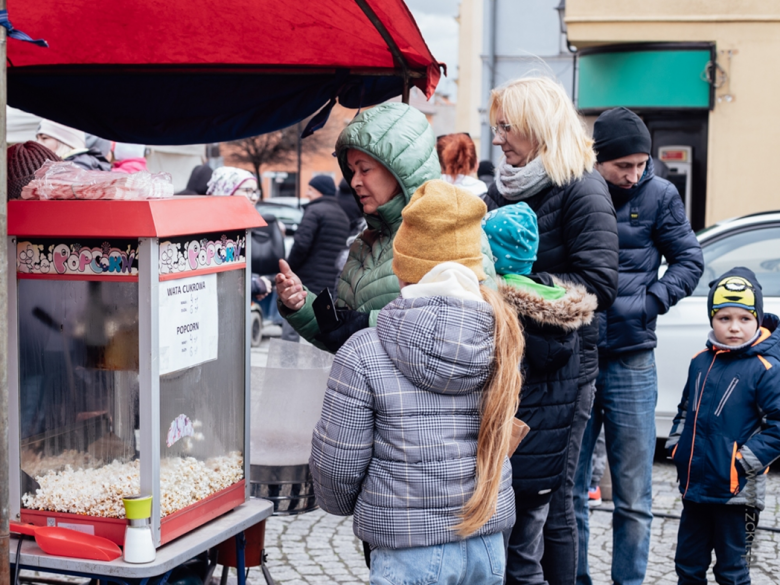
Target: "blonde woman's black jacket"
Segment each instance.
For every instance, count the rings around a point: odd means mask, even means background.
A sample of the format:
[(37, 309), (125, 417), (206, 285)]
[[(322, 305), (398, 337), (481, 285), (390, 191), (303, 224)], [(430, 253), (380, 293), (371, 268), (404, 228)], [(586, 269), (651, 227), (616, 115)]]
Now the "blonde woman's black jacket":
[[(530, 198), (525, 200), (537, 215), (539, 231), (539, 250), (531, 271), (536, 274), (548, 273), (562, 281), (582, 285), (598, 299), (598, 312), (608, 309), (616, 298), (618, 279), (618, 236), (615, 212), (605, 180), (595, 170), (561, 187), (553, 186)], [(595, 320), (579, 329), (580, 343), (580, 385), (594, 380), (598, 373), (598, 325)], [(501, 196), (494, 183), (483, 197), (489, 210), (514, 203)]]

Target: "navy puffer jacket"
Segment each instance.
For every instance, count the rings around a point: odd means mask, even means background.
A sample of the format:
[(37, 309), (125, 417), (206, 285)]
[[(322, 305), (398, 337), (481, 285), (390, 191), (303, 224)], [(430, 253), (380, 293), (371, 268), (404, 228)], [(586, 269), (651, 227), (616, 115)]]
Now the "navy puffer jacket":
[(334, 196), (322, 196), (307, 204), (301, 223), (296, 232), (293, 245), (287, 260), (291, 270), (298, 274), (304, 286), (317, 295), (326, 287), (333, 288), (339, 272), (336, 260), (343, 249), (349, 236), (349, 220)]
[(680, 491), (684, 499), (698, 503), (744, 505), (764, 509), (767, 467), (780, 456), (780, 320), (774, 314), (765, 314), (758, 339), (746, 348), (731, 350), (719, 349), (709, 340), (707, 349), (694, 356), (689, 369), (688, 378), (666, 447), (677, 467)]
[[(582, 178), (561, 186), (553, 186), (525, 201), (537, 215), (539, 234), (539, 249), (531, 271), (536, 274), (548, 273), (565, 282), (582, 285), (597, 298), (599, 312), (611, 306), (617, 292), (618, 270), (618, 236), (614, 210), (605, 181), (596, 170), (584, 173)], [(579, 328), (580, 346), (580, 385), (593, 381), (598, 376), (598, 326), (596, 320)], [(482, 197), (490, 210), (513, 203), (501, 195), (494, 183)]]
[[(673, 184), (654, 175), (653, 162), (650, 158), (645, 173), (637, 186), (623, 194), (619, 187), (610, 187), (617, 215), (619, 243), (619, 268), (617, 297), (611, 307), (600, 316), (599, 352), (603, 357), (657, 347), (655, 330), (657, 314), (666, 312), (681, 299), (691, 294), (703, 273), (703, 259), (700, 245), (687, 219), (681, 198)], [(662, 256), (666, 258), (669, 266), (662, 278), (657, 279)]]

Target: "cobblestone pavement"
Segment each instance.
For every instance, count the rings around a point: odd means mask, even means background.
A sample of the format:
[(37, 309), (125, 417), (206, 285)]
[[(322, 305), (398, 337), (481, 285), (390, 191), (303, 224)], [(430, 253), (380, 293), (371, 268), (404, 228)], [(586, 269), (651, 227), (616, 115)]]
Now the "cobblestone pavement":
[[(327, 583), (350, 585), (368, 582), (368, 571), (365, 566), (360, 544), (353, 535), (351, 518), (334, 517), (318, 510), (307, 514), (289, 517), (273, 517), (267, 521), (266, 537), (267, 567), (276, 582), (281, 585), (297, 585)], [(677, 518), (657, 517), (653, 519), (649, 567), (645, 583), (653, 585), (673, 585), (677, 582), (673, 560), (678, 524)], [(610, 502), (606, 502), (601, 508), (592, 510), (590, 523), (591, 533), (589, 559), (594, 585), (610, 584), (610, 572), (612, 541)], [(780, 582), (780, 533), (757, 530), (751, 574), (753, 585), (768, 585)], [(673, 466), (666, 462), (656, 462), (654, 466), (653, 493), (653, 509), (656, 514), (680, 516), (681, 504)], [(761, 516), (759, 525), (780, 530), (780, 473), (770, 473), (767, 489), (767, 507)], [(251, 569), (249, 581), (255, 585), (266, 583), (258, 569)], [(716, 582), (710, 573), (709, 582)]]

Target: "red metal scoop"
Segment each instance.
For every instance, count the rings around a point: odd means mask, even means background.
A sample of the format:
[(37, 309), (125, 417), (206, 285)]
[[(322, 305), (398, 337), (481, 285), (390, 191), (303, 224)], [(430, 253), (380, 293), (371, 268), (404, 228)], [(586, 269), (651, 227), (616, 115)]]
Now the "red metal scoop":
[(15, 522), (9, 522), (11, 532), (33, 536), (41, 549), (49, 555), (106, 561), (111, 561), (123, 555), (120, 548), (113, 542), (105, 538), (61, 527), (38, 527), (31, 524), (23, 524)]

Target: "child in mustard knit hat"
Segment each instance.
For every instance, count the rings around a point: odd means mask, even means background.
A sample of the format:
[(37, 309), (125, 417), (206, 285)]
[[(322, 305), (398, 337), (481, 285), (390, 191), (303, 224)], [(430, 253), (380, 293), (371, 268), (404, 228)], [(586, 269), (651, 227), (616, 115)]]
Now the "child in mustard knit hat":
[(321, 416), (313, 434), (310, 464), (318, 505), (331, 514), (354, 515), (354, 534), (371, 545), (371, 582), (384, 582), (390, 569), (396, 582), (410, 581), (425, 573), (439, 576), (430, 583), (463, 582), (502, 585), (505, 556), (502, 532), (514, 525), (514, 498), (507, 455), (521, 382), (518, 366), (524, 342), (516, 317), (497, 293), (478, 285), (484, 276), (480, 246), (483, 235), (480, 224), (487, 207), (478, 197), (442, 181), (432, 179), (417, 190), (403, 212), (403, 222), (394, 239), (393, 268), (402, 288), (400, 297), (380, 310), (376, 327), (356, 332), (336, 353)]

